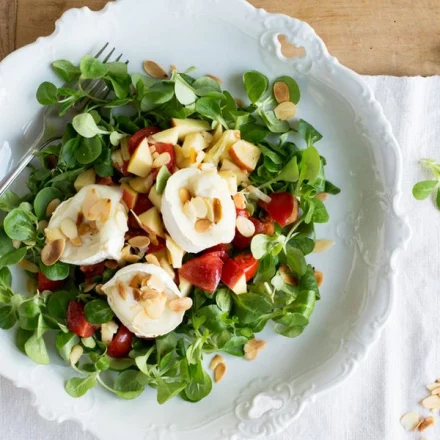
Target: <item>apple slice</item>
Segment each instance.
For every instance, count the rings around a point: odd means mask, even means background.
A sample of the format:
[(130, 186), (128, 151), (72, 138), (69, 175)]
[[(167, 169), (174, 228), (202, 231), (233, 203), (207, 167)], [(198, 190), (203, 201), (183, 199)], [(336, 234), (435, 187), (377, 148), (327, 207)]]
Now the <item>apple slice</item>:
[(133, 209), (136, 204), (136, 203), (138, 196), (138, 192), (133, 189), (132, 187), (125, 183), (122, 183), (121, 187), (122, 191), (122, 199), (128, 209)]
[(210, 148), (205, 157), (204, 162), (213, 164), (217, 166), (219, 162), (223, 157), (228, 156), (228, 152), (230, 147), (236, 142), (240, 139), (240, 132), (237, 130), (226, 130), (221, 136), (219, 140)]
[(225, 262), (223, 268), (221, 277), (221, 281), (232, 290), (235, 294), (239, 294), (246, 293), (247, 291), (246, 275), (244, 271), (239, 264), (229, 258)]
[(255, 169), (261, 154), (261, 150), (256, 146), (244, 140), (240, 140), (232, 145), (232, 146), (229, 150), (229, 154), (234, 163), (242, 169), (248, 171), (252, 171)]
[(155, 206), (159, 209), (157, 210), (161, 210), (163, 196), (158, 194), (156, 189), (156, 185), (153, 185), (151, 189), (148, 196), (149, 199), (153, 204)]
[(222, 165), (220, 169), (220, 171), (230, 171), (234, 173), (237, 179), (237, 184), (240, 184), (248, 181), (248, 172), (238, 167), (235, 163), (228, 159), (223, 159), (222, 161)]
[(190, 294), (193, 287), (193, 285), (185, 278), (181, 275), (179, 275), (179, 289), (181, 293), (184, 297), (189, 295)]
[(237, 188), (237, 178), (236, 174), (232, 171), (220, 171), (219, 170), (218, 175), (225, 180), (228, 184), (229, 191), (231, 195), (232, 196), (236, 194), (237, 194), (238, 189)]
[(142, 225), (146, 230), (155, 234), (160, 237), (165, 238), (164, 226), (157, 207), (154, 206), (147, 211), (138, 216), (138, 218)]
[(182, 262), (185, 251), (179, 247), (171, 237), (167, 235), (166, 242), (166, 244), (168, 260), (171, 264), (174, 269), (177, 269), (182, 267)]
[(84, 187), (95, 183), (96, 175), (94, 168), (91, 168), (79, 174), (75, 180), (74, 185), (75, 190), (78, 192)]
[(185, 138), (182, 147), (182, 152), (184, 157), (188, 158), (193, 151), (197, 154), (199, 152), (204, 150), (207, 146), (204, 136), (199, 132), (197, 132), (188, 134)]
[(223, 125), (219, 123), (217, 123), (217, 125), (212, 135), (213, 136), (212, 139), (211, 144), (213, 145), (218, 142), (223, 133)]
[(133, 178), (128, 181), (128, 183), (133, 189), (139, 193), (143, 194), (147, 194), (150, 190), (153, 184), (153, 177), (148, 176), (147, 178), (139, 177)]
[(209, 123), (205, 121), (192, 119), (183, 119), (171, 118), (171, 122), (174, 127), (178, 128), (179, 133), (178, 140), (183, 140), (189, 133), (206, 131), (210, 131), (211, 128)]
[(138, 176), (142, 177), (146, 177), (152, 170), (153, 159), (150, 151), (148, 142), (145, 137), (138, 146), (131, 157), (127, 168), (129, 172)]
[(178, 143), (179, 135), (179, 129), (175, 127), (172, 128), (164, 130), (152, 135), (151, 138), (156, 142), (165, 143), (175, 145)]
[[(176, 164), (179, 169), (186, 168), (190, 167), (195, 161), (197, 157), (197, 155), (196, 154), (191, 157), (187, 158), (183, 156), (182, 147), (175, 145), (174, 147), (174, 151), (176, 160)], [(194, 162), (191, 160), (194, 159)]]

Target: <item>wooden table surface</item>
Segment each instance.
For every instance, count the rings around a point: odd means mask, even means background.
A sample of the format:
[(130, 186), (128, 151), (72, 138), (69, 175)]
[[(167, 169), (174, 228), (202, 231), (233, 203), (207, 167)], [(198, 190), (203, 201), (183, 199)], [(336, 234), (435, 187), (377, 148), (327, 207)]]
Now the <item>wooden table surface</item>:
[[(325, 42), (331, 54), (335, 56), (344, 64), (362, 74), (415, 75), (429, 75), (440, 74), (440, 0), (260, 0), (248, 0), (256, 6), (264, 8), (269, 11), (288, 14), (310, 23)], [(108, 0), (0, 0), (0, 59), (15, 49), (33, 41), (39, 36), (50, 34), (54, 29), (54, 22), (69, 8), (87, 6), (96, 10), (102, 8)]]

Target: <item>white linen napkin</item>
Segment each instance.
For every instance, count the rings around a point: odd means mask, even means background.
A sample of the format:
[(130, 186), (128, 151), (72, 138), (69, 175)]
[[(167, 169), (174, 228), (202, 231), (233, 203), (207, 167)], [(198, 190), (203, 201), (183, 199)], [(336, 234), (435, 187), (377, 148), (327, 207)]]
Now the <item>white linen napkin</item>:
[[(422, 436), (405, 433), (399, 422), (400, 416), (411, 409), (426, 415), (430, 413), (418, 406), (418, 402), (428, 393), (424, 386), (440, 377), (440, 327), (437, 315), (440, 311), (440, 213), (429, 199), (420, 203), (413, 199), (411, 192), (413, 184), (431, 176), (416, 163), (422, 157), (432, 157), (440, 160), (440, 108), (438, 102), (440, 94), (440, 77), (422, 78), (401, 78), (377, 76), (365, 78), (382, 104), (402, 149), (403, 161), (402, 203), (404, 212), (409, 218), (413, 234), (407, 252), (398, 259), (399, 273), (396, 286), (396, 298), (392, 315), (378, 342), (358, 369), (338, 387), (318, 398), (316, 402), (306, 407), (303, 413), (285, 432), (272, 436), (269, 440), (384, 440), (417, 439)], [(0, 440), (94, 440), (93, 435), (86, 433), (74, 422), (66, 422), (59, 425), (42, 419), (31, 405), (29, 392), (15, 388), (7, 379), (0, 379)], [(438, 438), (440, 427), (425, 432), (424, 437), (431, 439)]]

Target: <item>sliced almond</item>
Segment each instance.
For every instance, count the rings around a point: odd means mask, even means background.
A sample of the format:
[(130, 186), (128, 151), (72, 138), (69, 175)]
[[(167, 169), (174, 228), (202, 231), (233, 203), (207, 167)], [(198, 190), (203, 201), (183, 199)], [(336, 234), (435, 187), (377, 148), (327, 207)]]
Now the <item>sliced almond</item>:
[(160, 66), (155, 62), (150, 60), (146, 60), (143, 65), (145, 72), (149, 75), (154, 78), (160, 79), (164, 79), (168, 78), (168, 75), (166, 71)]
[(165, 287), (164, 283), (161, 278), (156, 275), (152, 275), (147, 279), (146, 284), (146, 286), (159, 292), (160, 292), (164, 291)]
[(203, 198), (199, 197), (201, 196), (197, 196), (192, 199), (190, 203), (194, 206), (196, 214), (197, 217), (202, 219), (206, 217), (207, 215), (207, 208)]
[(213, 226), (214, 225), (210, 220), (206, 219), (200, 219), (196, 221), (195, 226), (195, 230), (200, 233), (204, 233), (209, 231)]
[(259, 351), (260, 350), (264, 348), (266, 344), (265, 341), (259, 340), (254, 338), (250, 340), (245, 344), (244, 349), (244, 354), (245, 352), (244, 358), (247, 360), (254, 360), (257, 355)]
[(22, 259), (18, 264), (18, 266), (27, 271), (31, 273), (38, 273), (39, 271), (39, 269), (37, 265), (30, 261), (25, 259)]
[(144, 300), (151, 300), (155, 299), (160, 296), (160, 292), (157, 291), (148, 287), (143, 287), (140, 289), (141, 293), (141, 299)]
[(88, 214), (91, 207), (93, 206), (100, 200), (100, 196), (98, 192), (94, 187), (87, 192), (82, 207), (82, 212), (85, 218), (88, 219)]
[(40, 232), (44, 233), (45, 230), (48, 226), (48, 222), (45, 220), (40, 220), (38, 223), (37, 227), (37, 231)]
[(224, 359), (221, 355), (217, 354), (216, 354), (211, 361), (209, 367), (211, 370), (215, 370), (218, 364), (223, 363), (224, 363)]
[(82, 346), (78, 344), (72, 348), (69, 358), (70, 363), (73, 365), (75, 365), (80, 359), (84, 352), (84, 350)]
[(86, 234), (91, 231), (91, 229), (90, 225), (85, 223), (81, 223), (78, 227), (78, 235), (81, 236), (85, 235)]
[(223, 216), (223, 208), (220, 199), (216, 198), (214, 198), (213, 201), (214, 221), (216, 223), (220, 222), (222, 220)]
[(179, 196), (181, 201), (183, 205), (187, 202), (191, 200), (191, 195), (188, 189), (184, 187), (181, 187), (179, 191)]
[(168, 260), (164, 257), (163, 257), (159, 259), (160, 267), (167, 272), (170, 277), (174, 280), (176, 276), (175, 272), (171, 265), (169, 264)]
[(46, 215), (47, 217), (51, 217), (53, 213), (60, 204), (62, 202), (58, 199), (54, 199), (47, 205), (46, 210)]
[(155, 168), (160, 168), (163, 166), (167, 165), (171, 160), (171, 156), (168, 152), (164, 152), (157, 156), (153, 161), (152, 167)]
[(80, 224), (81, 225), (84, 221), (84, 215), (81, 210), (80, 212), (78, 212), (76, 220), (76, 225), (78, 228)]
[(255, 226), (253, 222), (247, 218), (243, 216), (238, 216), (236, 219), (236, 226), (239, 233), (245, 237), (252, 237), (255, 233)]
[(290, 269), (287, 265), (283, 264), (281, 264), (279, 268), (279, 271), (282, 278), (285, 283), (291, 285), (296, 286), (297, 284), (296, 278), (293, 275)]
[(171, 301), (168, 304), (168, 308), (174, 312), (180, 313), (178, 312), (183, 312), (190, 309), (192, 306), (193, 302), (191, 298), (187, 297), (182, 297), (184, 298), (178, 298)]
[(296, 113), (296, 105), (291, 102), (284, 102), (280, 104), (273, 110), (277, 119), (282, 120), (288, 120), (294, 117)]
[(118, 293), (123, 300), (126, 300), (127, 298), (127, 292), (126, 285), (123, 283), (119, 281), (116, 285)]
[(85, 214), (86, 219), (91, 221), (95, 221), (99, 220), (100, 222), (105, 223), (109, 219), (111, 211), (111, 200), (107, 198), (103, 199), (99, 199), (88, 211), (87, 215)]
[(438, 382), (432, 382), (434, 383), (427, 384), (426, 387), (429, 391), (431, 391), (439, 387), (440, 386)]
[(440, 387), (436, 387), (438, 388), (433, 389), (431, 392), (432, 395), (439, 395), (440, 393)]
[(313, 252), (317, 253), (324, 252), (331, 248), (334, 244), (335, 242), (332, 240), (320, 239), (322, 240), (316, 240)]
[(440, 396), (436, 395), (432, 395), (422, 400), (421, 404), (424, 408), (431, 409), (435, 409), (440, 408)]
[(418, 429), (421, 433), (422, 432), (430, 428), (435, 425), (435, 421), (434, 417), (430, 416), (421, 421), (419, 425), (418, 424)]
[(73, 239), (71, 240), (70, 241), (73, 246), (78, 247), (82, 246), (83, 243), (81, 238), (78, 236)]
[(191, 223), (193, 223), (196, 221), (197, 217), (197, 213), (195, 207), (191, 201), (187, 201), (184, 205), (182, 209), (184, 213)]
[(131, 247), (129, 244), (122, 249), (121, 254), (122, 260), (128, 263), (134, 263), (138, 262), (141, 258), (140, 256), (132, 253), (131, 251)]
[(238, 193), (233, 196), (234, 203), (236, 208), (239, 209), (245, 209), (246, 207), (246, 200), (243, 194), (242, 193)]
[(144, 310), (148, 317), (152, 319), (159, 319), (165, 309), (166, 304), (167, 296), (163, 291), (155, 299), (142, 301), (142, 305)]
[(420, 422), (420, 417), (418, 413), (414, 412), (408, 412), (402, 416), (400, 420), (401, 424), (405, 430), (410, 431), (414, 431), (418, 426)]
[(224, 376), (226, 372), (226, 365), (225, 363), (222, 363), (218, 364), (214, 371), (214, 379), (216, 383), (220, 382)]
[(324, 192), (320, 193), (317, 193), (315, 196), (315, 198), (320, 200), (324, 202), (325, 201), (327, 200), (329, 195), (327, 194), (329, 193), (325, 193)]
[(65, 239), (58, 239), (47, 243), (42, 250), (41, 255), (41, 260), (46, 266), (50, 266), (56, 263), (62, 255), (65, 248)]
[(216, 76), (211, 74), (207, 74), (206, 76), (213, 79), (214, 80), (221, 86), (222, 84), (222, 80)]
[(129, 287), (134, 288), (139, 288), (143, 285), (142, 284), (144, 278), (144, 274), (138, 273), (132, 277), (132, 278), (129, 283)]
[(279, 103), (288, 102), (290, 99), (290, 93), (289, 88), (285, 82), (279, 81), (274, 84), (273, 89), (274, 96), (277, 102)]
[(150, 244), (150, 239), (146, 236), (136, 236), (128, 240), (128, 243), (132, 246), (136, 248), (142, 249), (147, 248)]
[(71, 219), (69, 218), (65, 218), (61, 221), (60, 226), (61, 232), (68, 238), (71, 240), (77, 237), (78, 237), (78, 229), (75, 222)]
[(142, 298), (142, 294), (141, 290), (137, 288), (134, 288), (132, 289), (133, 297), (135, 300), (136, 301), (140, 301)]
[(315, 278), (317, 282), (318, 287), (320, 287), (322, 284), (324, 278), (324, 274), (322, 272), (318, 271), (315, 270), (314, 275), (315, 273)]
[(21, 241), (19, 240), (12, 240), (12, 244), (15, 249), (18, 249), (21, 245)]
[(161, 266), (158, 259), (155, 255), (151, 254), (147, 254), (145, 258), (147, 262), (148, 263), (156, 265), (156, 266), (161, 267)]

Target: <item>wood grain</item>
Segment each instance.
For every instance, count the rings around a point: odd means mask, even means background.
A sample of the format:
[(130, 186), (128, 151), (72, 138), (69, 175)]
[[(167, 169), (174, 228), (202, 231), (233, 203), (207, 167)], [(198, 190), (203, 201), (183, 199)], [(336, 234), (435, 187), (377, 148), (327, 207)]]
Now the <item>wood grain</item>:
[[(326, 43), (330, 53), (338, 58), (345, 65), (363, 74), (418, 75), (440, 74), (440, 0), (312, 0), (302, 1), (280, 0), (249, 0), (257, 7), (261, 7), (271, 12), (285, 13), (310, 23)], [(15, 47), (20, 47), (35, 40), (38, 36), (50, 34), (54, 28), (54, 22), (66, 10), (72, 7), (81, 7), (86, 5), (95, 10), (102, 8), (107, 0), (0, 0), (0, 58), (10, 51), (14, 49), (14, 4), (18, 3)]]

